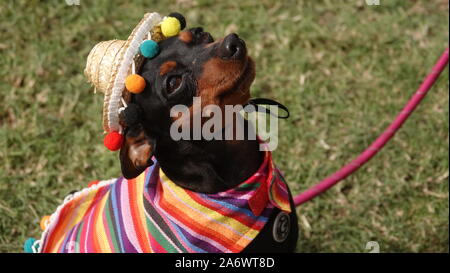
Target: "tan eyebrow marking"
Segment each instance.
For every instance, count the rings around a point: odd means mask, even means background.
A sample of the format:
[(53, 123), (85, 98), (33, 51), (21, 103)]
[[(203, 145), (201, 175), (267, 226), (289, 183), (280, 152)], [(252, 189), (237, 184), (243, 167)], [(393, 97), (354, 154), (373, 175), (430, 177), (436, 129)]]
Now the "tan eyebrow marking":
[(191, 32), (189, 31), (182, 31), (179, 35), (178, 39), (187, 44), (191, 43), (193, 39), (193, 36)]
[(168, 73), (169, 72), (174, 69), (177, 65), (178, 64), (174, 61), (168, 61), (164, 63), (160, 66), (160, 74), (161, 76)]

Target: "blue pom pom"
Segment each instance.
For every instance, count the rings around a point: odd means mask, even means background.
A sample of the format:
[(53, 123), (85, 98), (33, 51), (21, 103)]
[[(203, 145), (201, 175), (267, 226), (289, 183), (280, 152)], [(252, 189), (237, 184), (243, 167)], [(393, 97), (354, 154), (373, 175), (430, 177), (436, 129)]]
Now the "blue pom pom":
[(24, 246), (24, 252), (27, 253), (33, 253), (33, 247), (32, 249), (34, 242), (35, 244), (36, 240), (35, 238), (29, 238), (25, 241)]
[(140, 51), (142, 55), (146, 58), (151, 58), (155, 57), (158, 53), (159, 51), (159, 47), (157, 43), (155, 41), (151, 40), (146, 40), (142, 42), (140, 46)]

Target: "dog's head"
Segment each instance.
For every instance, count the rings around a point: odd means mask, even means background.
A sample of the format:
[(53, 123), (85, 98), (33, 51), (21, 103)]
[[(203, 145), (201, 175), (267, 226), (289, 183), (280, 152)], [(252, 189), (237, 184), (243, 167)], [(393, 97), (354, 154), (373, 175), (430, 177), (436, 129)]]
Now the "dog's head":
[(214, 41), (213, 37), (201, 28), (192, 28), (159, 43), (160, 53), (155, 58), (146, 60), (140, 72), (147, 84), (145, 90), (141, 93), (132, 96), (131, 102), (137, 105), (139, 109), (139, 123), (131, 126), (126, 126), (125, 135), (125, 140), (120, 152), (120, 158), (123, 176), (127, 178), (134, 178), (152, 164), (151, 158), (156, 148), (158, 137), (169, 137), (170, 124), (177, 118), (170, 117), (170, 111), (173, 106), (181, 104), (189, 107), (192, 112), (193, 97), (200, 97), (202, 108), (208, 105), (217, 105), (223, 110), (226, 105), (245, 105), (250, 97), (249, 88), (255, 77), (255, 66), (253, 61), (248, 57), (245, 42), (235, 34), (230, 34), (220, 40)]

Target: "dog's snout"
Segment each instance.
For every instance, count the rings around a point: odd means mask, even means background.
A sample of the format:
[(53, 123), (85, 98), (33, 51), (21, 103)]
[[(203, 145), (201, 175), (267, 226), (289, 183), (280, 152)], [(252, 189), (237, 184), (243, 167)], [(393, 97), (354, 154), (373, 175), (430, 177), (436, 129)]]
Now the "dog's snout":
[(196, 28), (192, 28), (191, 31), (193, 34), (194, 35), (198, 36), (199, 35), (202, 33), (203, 33), (203, 28), (201, 27), (194, 27)]
[(246, 55), (246, 47), (245, 43), (242, 39), (238, 38), (240, 37), (236, 34), (233, 33), (226, 36), (221, 43), (219, 47), (218, 54), (222, 59), (243, 59)]

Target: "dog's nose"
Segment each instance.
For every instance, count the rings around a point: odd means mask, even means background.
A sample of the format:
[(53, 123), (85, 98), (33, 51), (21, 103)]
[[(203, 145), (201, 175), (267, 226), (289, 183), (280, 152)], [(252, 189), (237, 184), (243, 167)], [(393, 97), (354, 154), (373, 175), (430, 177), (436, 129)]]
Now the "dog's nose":
[(237, 34), (232, 33), (226, 36), (221, 43), (218, 52), (219, 57), (223, 59), (232, 59), (236, 60), (244, 58), (246, 55), (246, 47), (245, 42), (241, 39), (239, 38)]

